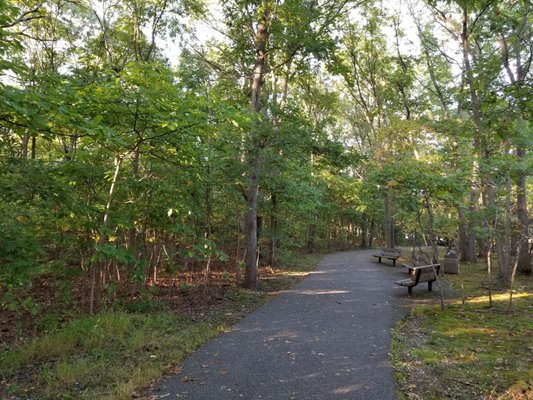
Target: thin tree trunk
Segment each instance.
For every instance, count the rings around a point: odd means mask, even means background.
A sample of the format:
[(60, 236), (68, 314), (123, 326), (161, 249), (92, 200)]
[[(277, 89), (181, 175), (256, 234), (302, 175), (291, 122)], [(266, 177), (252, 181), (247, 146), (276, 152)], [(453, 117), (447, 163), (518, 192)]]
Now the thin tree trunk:
[(474, 152), (473, 156), (472, 179), (472, 183), (470, 195), (470, 211), (468, 227), (468, 253), (467, 260), (470, 262), (477, 262), (476, 251), (476, 243), (475, 230), (477, 222), (476, 215), (478, 200), (478, 192), (476, 182), (475, 182), (479, 175), (479, 166), (475, 152), (481, 145), (479, 138), (483, 130), (481, 115), (477, 93), (474, 84), (474, 76), (470, 60), (469, 28), (468, 27), (468, 14), (466, 4), (463, 8), (463, 15), (461, 37), (462, 41), (463, 57), (464, 67), (469, 90), (472, 112), (474, 120), (477, 130), (477, 134), (473, 144)]
[(315, 243), (316, 229), (316, 225), (315, 223), (311, 223), (308, 227), (307, 251), (310, 254), (314, 252), (315, 250)]
[(492, 292), (492, 269), (493, 271), (492, 262), (492, 240), (491, 242), (488, 250), (487, 259), (487, 266), (488, 286), (489, 306), (491, 308), (493, 307)]
[(30, 137), (30, 135), (27, 131), (23, 136), (22, 138), (21, 151), (22, 160), (27, 160), (28, 158), (28, 149)]
[(247, 206), (248, 208), (246, 222), (246, 241), (247, 251), (245, 263), (245, 274), (244, 287), (251, 289), (257, 289), (258, 237), (257, 232), (257, 203), (259, 191), (260, 173), (260, 149), (257, 140), (260, 120), (258, 115), (261, 107), (260, 99), (264, 76), (266, 56), (266, 48), (269, 36), (268, 25), (270, 17), (267, 10), (263, 10), (263, 14), (262, 19), (258, 26), (255, 38), (256, 42), (256, 57), (252, 84), (251, 105), (252, 111), (255, 115), (254, 125), (249, 135), (246, 152), (247, 169), (248, 177)]
[(370, 233), (368, 243), (370, 248), (374, 247), (373, 246), (374, 237), (375, 231), (374, 233), (375, 225), (375, 221), (373, 216), (371, 217), (370, 226)]
[[(509, 287), (509, 300), (508, 307), (507, 311), (509, 312), (512, 310), (513, 298), (513, 294), (515, 279), (516, 274), (518, 267), (518, 258), (516, 258), (512, 269), (510, 278)], [(526, 242), (527, 244), (527, 238), (521, 238), (517, 246), (517, 252), (519, 251), (518, 249), (522, 247)]]
[[(76, 136), (71, 136), (70, 139), (70, 150), (69, 148), (70, 154), (70, 158), (71, 160), (75, 160), (76, 156), (78, 140), (78, 137)], [(33, 151), (33, 145), (32, 147), (32, 153)]]
[(361, 246), (363, 249), (367, 248), (367, 243), (368, 243), (367, 239), (368, 233), (368, 217), (369, 216), (365, 215), (363, 217), (363, 225), (359, 228), (361, 228)]
[[(506, 175), (506, 187), (505, 212), (501, 224), (496, 224), (498, 241), (496, 243), (498, 260), (500, 275), (505, 286), (509, 286), (509, 278), (511, 235), (511, 222), (510, 218), (511, 212), (511, 182), (509, 174)], [(502, 228), (497, 226), (503, 224)]]
[(430, 240), (432, 251), (432, 263), (438, 263), (438, 249), (434, 232), (433, 225), (434, 218), (432, 206), (430, 199), (426, 194), (425, 199), (426, 208), (428, 216), (428, 221), (427, 225), (428, 229), (428, 233)]
[(467, 223), (468, 231), (467, 249), (466, 258), (467, 262), (473, 263), (477, 262), (476, 242), (475, 229), (476, 231), (477, 220), (476, 216), (477, 212), (477, 201), (478, 195), (477, 190), (475, 187), (475, 183), (473, 183), (470, 192), (469, 204), (469, 208), (468, 225)]
[(269, 255), (268, 263), (272, 268), (277, 266), (278, 227), (277, 212), (277, 195), (272, 192), (271, 199), (270, 227)]
[(429, 243), (427, 239), (426, 229), (424, 229), (421, 218), (421, 211), (422, 210), (418, 209), (417, 214), (417, 219), (421, 234), (424, 245), (426, 248), (429, 247)]
[[(115, 167), (114, 173), (108, 195), (108, 197), (99, 234), (98, 245), (102, 245), (106, 242), (107, 232), (106, 232), (109, 220), (109, 215), (118, 178), (123, 157), (116, 156), (114, 161)], [(89, 313), (94, 314), (95, 303), (99, 302), (95, 299), (99, 299), (100, 278), (104, 265), (103, 261), (99, 261), (92, 264), (91, 279), (91, 287), (89, 303)]]
[[(277, 216), (278, 208), (278, 198), (276, 189), (272, 189), (271, 192), (270, 236), (269, 247), (269, 257), (268, 264), (273, 267), (277, 267), (278, 239), (278, 220)], [(281, 111), (285, 107), (287, 100), (289, 85), (289, 79), (292, 63), (292, 59), (290, 59), (286, 66), (285, 72), (283, 77), (281, 97), (279, 103), (279, 108)], [(276, 79), (273, 79), (273, 98), (274, 106), (277, 101), (277, 96)], [(280, 128), (280, 122), (279, 118), (275, 118), (273, 122), (276, 129), (276, 134), (279, 134)], [(276, 167), (272, 172), (273, 177), (276, 179), (280, 176), (280, 170)], [(279, 157), (283, 156), (282, 151), (279, 151)]]
[[(532, 273), (530, 254), (528, 250), (529, 226), (529, 218), (527, 206), (526, 191), (526, 173), (522, 170), (517, 172), (516, 187), (516, 196), (517, 200), (516, 211), (520, 226), (520, 234), (518, 240), (520, 244), (517, 255), (518, 263), (517, 267), (519, 272), (524, 273)], [(522, 163), (526, 155), (526, 149), (518, 145), (517, 150), (517, 157)]]
[[(212, 220), (212, 204), (211, 199), (212, 195), (211, 184), (211, 169), (208, 161), (206, 174), (207, 176), (207, 181), (205, 191), (205, 201), (206, 205), (205, 220), (205, 238), (211, 242)], [(204, 295), (207, 288), (209, 281), (210, 275), (210, 271), (212, 259), (212, 254), (213, 250), (211, 247), (211, 243), (208, 243), (209, 247), (209, 251), (208, 256), (206, 262), (204, 274), (205, 282)], [(210, 139), (208, 142), (209, 149), (210, 147)]]
[(444, 112), (446, 119), (450, 118), (448, 103), (449, 101), (446, 97), (437, 78), (436, 68), (435, 68), (432, 57), (428, 48), (428, 46), (431, 42), (425, 35), (422, 29), (419, 17), (414, 13), (411, 7), (409, 7), (410, 12), (417, 29), (425, 60), (429, 75), (437, 97), (440, 103), (441, 107)]
[[(137, 257), (136, 250), (137, 234), (135, 224), (129, 228), (128, 249)], [(134, 151), (132, 163), (132, 173), (135, 180), (138, 180), (139, 176), (140, 151), (139, 146), (137, 146)]]
[(393, 216), (394, 210), (392, 196), (388, 190), (384, 198), (385, 209), (385, 225), (384, 229), (385, 233), (385, 248), (394, 248), (395, 244), (395, 225)]
[(465, 213), (463, 207), (459, 206), (457, 209), (459, 220), (459, 239), (458, 248), (460, 256), (460, 261), (468, 261), (467, 257), (468, 253), (468, 244), (467, 227), (465, 221)]
[(37, 141), (36, 136), (32, 136), (31, 141), (31, 159), (34, 160), (36, 159), (36, 150), (37, 146), (36, 139)]
[[(529, 237), (529, 218), (526, 200), (526, 173), (521, 167), (516, 172), (516, 212), (519, 223), (519, 234), (515, 241), (522, 244), (517, 247), (517, 270), (522, 273), (531, 273), (532, 271), (530, 255), (527, 244), (527, 240)], [(524, 104), (520, 100), (522, 97), (522, 90), (529, 70), (529, 64), (527, 68), (522, 64), (522, 45), (521, 41), (514, 42), (515, 67), (515, 71), (512, 70), (510, 62), (510, 54), (507, 40), (502, 33), (499, 40), (502, 55), (501, 59), (503, 65), (512, 84), (515, 88), (514, 92), (517, 100), (516, 104)], [(529, 13), (524, 13), (518, 35), (525, 37), (529, 24)], [(523, 163), (526, 155), (526, 149), (523, 143), (519, 143), (516, 147), (516, 155), (518, 163)], [(519, 117), (518, 124), (522, 130), (525, 128), (524, 120)]]

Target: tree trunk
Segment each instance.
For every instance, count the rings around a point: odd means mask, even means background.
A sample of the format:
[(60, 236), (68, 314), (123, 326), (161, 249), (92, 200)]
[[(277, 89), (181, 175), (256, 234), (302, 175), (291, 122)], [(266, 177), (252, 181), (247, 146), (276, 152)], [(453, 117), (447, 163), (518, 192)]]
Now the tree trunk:
[[(204, 199), (206, 208), (205, 213), (205, 232), (204, 237), (209, 241), (211, 241), (212, 231), (212, 207), (213, 209), (212, 203), (211, 174), (211, 169), (208, 161), (207, 165), (206, 176), (205, 198)], [(209, 242), (209, 253), (206, 262), (204, 270), (204, 275), (206, 284), (204, 289), (207, 290), (207, 288), (210, 276), (210, 269), (212, 260), (212, 256), (213, 250)], [(209, 142), (209, 148), (210, 146), (210, 140)]]
[[(274, 186), (271, 190), (270, 230), (269, 251), (269, 257), (267, 263), (272, 267), (277, 267), (278, 240), (278, 228), (277, 209), (278, 201), (277, 190)], [(289, 78), (292, 62), (292, 58), (288, 63), (283, 77), (281, 98), (279, 102), (279, 108), (282, 109), (285, 107), (288, 94)], [(272, 79), (272, 102), (275, 109), (277, 105), (277, 79)], [(273, 122), (275, 129), (275, 134), (278, 135), (281, 129), (279, 117), (274, 117)], [(279, 178), (280, 173), (279, 168), (276, 167), (272, 169), (272, 176), (274, 181)], [(279, 157), (283, 157), (282, 151), (278, 151)]]
[[(529, 218), (526, 200), (526, 174), (522, 168), (518, 168), (516, 172), (516, 212), (519, 225), (519, 235), (515, 239), (517, 246), (516, 262), (517, 270), (522, 273), (532, 273), (530, 254), (528, 249), (529, 227)], [(529, 65), (526, 69), (522, 63), (522, 40), (514, 42), (515, 67), (515, 71), (512, 70), (510, 60), (510, 54), (507, 40), (502, 33), (499, 40), (502, 55), (501, 59), (504, 67), (511, 82), (515, 87), (516, 104), (526, 104), (520, 100), (522, 97), (522, 90), (529, 70)], [(516, 145), (516, 155), (519, 163), (523, 163), (526, 155), (526, 149), (523, 143)], [(528, 13), (524, 13), (519, 31), (519, 36), (524, 35), (529, 25)], [(519, 116), (518, 123), (521, 129), (525, 128), (523, 119)], [(513, 243), (513, 250), (516, 248)]]
[[(518, 220), (520, 225), (520, 236), (517, 243), (521, 243), (517, 254), (518, 260), (518, 264), (517, 268), (520, 273), (531, 273), (532, 271), (530, 255), (528, 247), (528, 241), (526, 240), (529, 236), (529, 217), (527, 208), (526, 189), (526, 174), (523, 170), (519, 170), (516, 178), (517, 194), (516, 193), (517, 202), (516, 211)], [(519, 146), (517, 149), (517, 156), (521, 162), (525, 159), (526, 153), (525, 148)]]
[(510, 218), (511, 212), (511, 183), (509, 174), (506, 175), (506, 194), (504, 215), (495, 222), (496, 237), (497, 239), (495, 243), (497, 254), (499, 270), (499, 276), (506, 287), (509, 286), (510, 280), (509, 269), (510, 265), (511, 227), (511, 222)]
[(36, 136), (32, 136), (31, 143), (31, 159), (34, 160), (36, 159), (36, 148), (37, 150)]
[(272, 192), (271, 199), (270, 227), (269, 255), (268, 263), (272, 267), (277, 267), (277, 255), (278, 237), (277, 239), (278, 231), (277, 208), (277, 195)]
[(28, 132), (24, 133), (24, 134), (22, 138), (21, 151), (22, 160), (27, 160), (28, 158), (28, 147), (30, 138), (30, 134)]
[[(478, 201), (478, 191), (476, 181), (479, 177), (479, 167), (478, 158), (474, 151), (481, 148), (481, 137), (483, 130), (481, 111), (478, 96), (474, 84), (474, 76), (470, 60), (470, 53), (471, 55), (469, 40), (468, 13), (465, 5), (463, 11), (462, 29), (461, 34), (463, 55), (464, 69), (469, 90), (472, 113), (476, 127), (477, 133), (473, 143), (474, 155), (473, 153), (472, 183), (470, 195), (470, 211), (468, 227), (469, 233), (467, 261), (472, 262), (477, 262), (476, 251), (476, 239), (475, 234), (476, 222), (476, 213)], [(486, 246), (482, 243), (480, 249)]]
[[(138, 180), (139, 176), (140, 151), (139, 146), (137, 146), (134, 151), (134, 154), (132, 162), (132, 174), (136, 182)], [(128, 245), (128, 249), (136, 256), (137, 244), (137, 236), (136, 227), (132, 226), (129, 230)]]
[(426, 210), (428, 215), (428, 220), (427, 224), (428, 234), (432, 250), (432, 263), (438, 263), (438, 249), (434, 232), (434, 216), (432, 206), (430, 199), (426, 194), (425, 199)]
[(468, 229), (467, 252), (465, 257), (467, 262), (473, 263), (477, 263), (476, 241), (475, 230), (477, 222), (476, 213), (477, 215), (477, 201), (478, 195), (477, 190), (473, 182), (470, 192), (469, 207), (468, 226), (467, 224)]
[(369, 216), (365, 215), (363, 217), (363, 225), (359, 228), (361, 228), (361, 246), (363, 249), (367, 248), (367, 244), (368, 242), (367, 240), (369, 228), (368, 230), (368, 217)]
[(465, 223), (465, 213), (463, 208), (460, 205), (457, 210), (459, 219), (459, 238), (458, 249), (460, 257), (460, 261), (468, 261), (468, 244), (467, 227)]
[(369, 232), (370, 232), (368, 242), (369, 249), (373, 247), (374, 235), (375, 221), (373, 216), (372, 215), (370, 223), (370, 227)]
[(385, 198), (385, 225), (384, 229), (385, 233), (385, 248), (394, 248), (395, 244), (395, 224), (393, 216), (394, 208), (390, 191), (387, 191)]
[(258, 115), (261, 107), (260, 99), (265, 67), (266, 55), (266, 48), (269, 36), (268, 26), (269, 18), (268, 11), (264, 9), (262, 19), (258, 26), (255, 38), (256, 44), (256, 55), (252, 85), (251, 102), (251, 108), (255, 116), (254, 126), (250, 132), (247, 145), (246, 154), (248, 180), (247, 203), (248, 210), (246, 221), (246, 242), (247, 250), (245, 262), (245, 274), (244, 287), (251, 289), (257, 289), (258, 237), (257, 232), (257, 203), (259, 191), (260, 173), (260, 148), (257, 140), (260, 120)]
[[(109, 216), (113, 198), (115, 193), (116, 187), (121, 166), (124, 157), (116, 156), (114, 161), (115, 169), (109, 191), (106, 205), (99, 234), (98, 245), (102, 245), (106, 242), (107, 234), (106, 230), (109, 222)], [(89, 304), (89, 313), (94, 314), (95, 305), (98, 305), (101, 278), (105, 265), (105, 261), (97, 261), (91, 265), (91, 286)]]
[(315, 223), (311, 223), (308, 227), (307, 251), (310, 255), (311, 254), (315, 251), (315, 245), (316, 227)]

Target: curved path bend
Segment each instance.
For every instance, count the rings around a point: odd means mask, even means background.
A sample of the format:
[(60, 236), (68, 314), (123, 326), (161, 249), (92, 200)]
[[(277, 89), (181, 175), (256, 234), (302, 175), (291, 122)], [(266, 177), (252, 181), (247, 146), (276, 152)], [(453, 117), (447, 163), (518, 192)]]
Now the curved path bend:
[[(221, 334), (187, 358), (180, 373), (168, 376), (157, 384), (153, 393), (155, 399), (223, 400), (243, 399), (254, 400), (264, 399), (339, 400), (344, 399), (385, 400), (397, 398), (389, 360), (390, 330), (407, 311), (407, 289), (394, 285), (395, 280), (407, 277), (401, 268), (375, 262), (370, 259), (375, 250), (336, 253), (324, 257), (314, 272), (300, 284), (276, 297), (235, 325), (231, 331)], [(414, 287), (415, 296), (418, 291), (427, 291), (427, 284)]]

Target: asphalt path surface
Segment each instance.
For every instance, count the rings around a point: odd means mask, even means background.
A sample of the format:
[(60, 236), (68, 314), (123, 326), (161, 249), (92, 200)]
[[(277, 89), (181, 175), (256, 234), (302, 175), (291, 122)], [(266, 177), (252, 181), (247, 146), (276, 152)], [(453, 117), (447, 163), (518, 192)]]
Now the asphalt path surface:
[[(231, 331), (221, 334), (186, 359), (179, 374), (168, 376), (157, 384), (153, 393), (155, 399), (223, 400), (228, 399), (306, 399), (350, 399), (379, 400), (396, 399), (396, 389), (392, 376), (392, 369), (389, 358), (390, 332), (394, 325), (408, 310), (407, 288), (396, 286), (394, 281), (407, 277), (403, 267), (392, 267), (387, 259), (381, 265), (370, 257), (376, 250), (366, 250), (338, 253), (324, 257), (314, 272), (300, 284), (276, 297), (235, 325)], [(414, 293), (428, 290), (425, 283), (414, 288)]]

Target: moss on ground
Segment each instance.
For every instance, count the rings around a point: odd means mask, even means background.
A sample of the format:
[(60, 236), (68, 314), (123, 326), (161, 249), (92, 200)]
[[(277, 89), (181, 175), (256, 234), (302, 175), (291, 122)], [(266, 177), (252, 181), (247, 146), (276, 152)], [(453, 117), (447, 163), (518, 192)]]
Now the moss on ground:
[(412, 399), (533, 399), (533, 277), (520, 277), (515, 286), (512, 308), (509, 310), (509, 292), (494, 290), (492, 298), (492, 307), (489, 306), (488, 289), (481, 283), (486, 281), (485, 268), (480, 264), (462, 265), (461, 275), (445, 277), (453, 288), (464, 295), (459, 299), (448, 300), (444, 312), (435, 304), (417, 305), (409, 316), (399, 323), (394, 333), (391, 349), (396, 378), (403, 398)]

